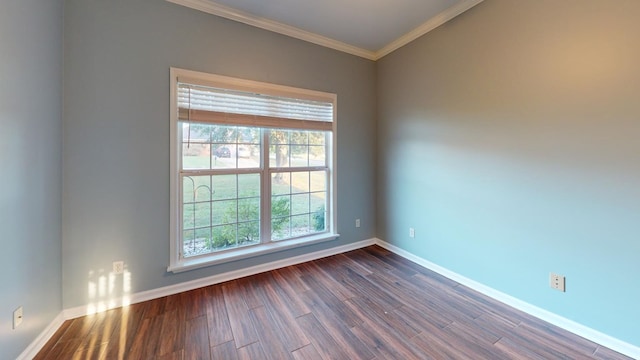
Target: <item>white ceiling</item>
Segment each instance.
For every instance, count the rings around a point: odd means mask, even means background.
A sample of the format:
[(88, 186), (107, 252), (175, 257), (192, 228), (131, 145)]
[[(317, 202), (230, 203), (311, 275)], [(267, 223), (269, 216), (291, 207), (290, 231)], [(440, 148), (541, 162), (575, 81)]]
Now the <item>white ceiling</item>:
[(171, 2), (301, 39), (370, 59), (376, 60), (422, 35), (481, 2), (482, 0), (292, 0), (194, 0), (166, 0)]

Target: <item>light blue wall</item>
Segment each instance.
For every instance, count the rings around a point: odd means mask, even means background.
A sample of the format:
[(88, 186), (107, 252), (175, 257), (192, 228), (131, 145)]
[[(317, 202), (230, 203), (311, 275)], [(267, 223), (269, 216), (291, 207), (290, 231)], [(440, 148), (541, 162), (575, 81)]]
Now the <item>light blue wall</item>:
[[(62, 65), (62, 31), (63, 0), (6, 0), (0, 7), (0, 245), (0, 262), (3, 268), (0, 272), (0, 359), (12, 359), (18, 356), (52, 321), (61, 311), (61, 192), (62, 186), (61, 163)], [(12, 312), (23, 305), (24, 321), (19, 328), (12, 330)]]
[[(99, 286), (100, 277), (109, 273), (112, 261), (123, 259), (132, 275), (130, 294), (144, 291), (365, 239), (375, 236), (375, 64), (369, 61), (158, 0), (112, 1), (84, 0), (67, 0), (65, 8), (65, 73), (63, 229), (63, 299), (64, 308), (93, 304), (97, 306), (124, 292), (117, 278), (114, 293), (89, 295), (90, 283)], [(342, 236), (339, 240), (283, 253), (269, 255), (174, 275), (166, 272), (169, 255), (169, 71), (170, 66), (335, 93), (338, 97), (338, 229)], [(362, 228), (354, 228), (354, 218), (362, 218)]]
[[(602, 1), (598, 0), (534, 1), (487, 0), (475, 8), (378, 62), (379, 113), (378, 237), (475, 281), (640, 347), (640, 140), (640, 21), (640, 2), (634, 0)], [(566, 294), (548, 288), (549, 271), (566, 275)], [(416, 239), (408, 238), (408, 227), (416, 228)]]

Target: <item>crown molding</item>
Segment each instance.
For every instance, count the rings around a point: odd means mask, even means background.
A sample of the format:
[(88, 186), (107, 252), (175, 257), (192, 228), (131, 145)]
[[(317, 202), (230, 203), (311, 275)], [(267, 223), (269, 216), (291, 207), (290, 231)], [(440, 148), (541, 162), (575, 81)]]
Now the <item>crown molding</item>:
[(374, 61), (378, 60), (392, 52), (425, 34), (475, 6), (485, 0), (466, 0), (445, 10), (409, 32), (377, 51), (372, 51), (355, 46), (310, 32), (272, 20), (256, 16), (249, 13), (219, 4), (209, 0), (166, 0), (166, 1), (249, 25), (288, 36)]
[(374, 60), (378, 60), (392, 52), (422, 36), (438, 27), (482, 2), (483, 0), (466, 0), (456, 5), (451, 7), (431, 18), (427, 21), (399, 38), (393, 41), (381, 49), (375, 52)]
[(351, 54), (371, 60), (375, 60), (375, 53), (371, 51), (351, 45), (326, 37), (291, 26), (278, 22), (257, 16), (216, 3), (209, 0), (166, 0), (166, 1), (180, 5), (239, 22), (302, 40), (336, 50)]

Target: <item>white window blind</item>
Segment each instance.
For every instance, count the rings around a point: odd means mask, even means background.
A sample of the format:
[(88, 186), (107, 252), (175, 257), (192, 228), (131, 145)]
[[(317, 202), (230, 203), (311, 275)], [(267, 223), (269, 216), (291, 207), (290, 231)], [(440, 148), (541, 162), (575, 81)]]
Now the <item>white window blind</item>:
[(178, 105), (178, 120), (183, 121), (190, 121), (202, 123), (227, 124), (273, 128), (287, 128), (294, 129), (332, 131), (334, 112), (334, 105), (332, 101), (327, 101), (303, 99), (231, 89), (225, 89), (182, 81), (178, 79), (177, 99)]

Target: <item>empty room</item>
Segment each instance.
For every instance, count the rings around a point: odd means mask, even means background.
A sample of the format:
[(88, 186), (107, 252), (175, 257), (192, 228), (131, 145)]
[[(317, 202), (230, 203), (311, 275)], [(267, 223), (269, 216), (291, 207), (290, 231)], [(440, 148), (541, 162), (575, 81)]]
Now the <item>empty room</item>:
[(0, 277), (0, 359), (640, 359), (640, 100), (640, 2), (633, 0), (345, 0), (4, 0), (0, 6), (0, 245), (0, 259), (6, 266)]

